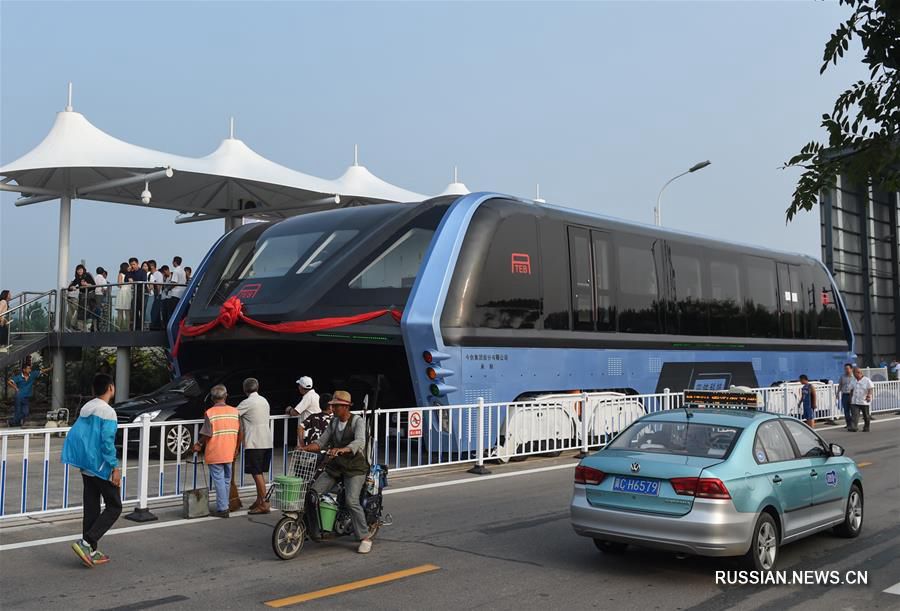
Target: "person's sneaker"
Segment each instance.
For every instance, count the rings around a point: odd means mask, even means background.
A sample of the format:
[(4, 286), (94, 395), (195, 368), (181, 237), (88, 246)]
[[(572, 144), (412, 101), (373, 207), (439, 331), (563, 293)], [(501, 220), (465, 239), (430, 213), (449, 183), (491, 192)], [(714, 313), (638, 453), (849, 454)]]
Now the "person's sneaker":
[(366, 539), (360, 542), (358, 549), (358, 553), (362, 554), (366, 554), (370, 552), (372, 548), (372, 540)]
[(79, 557), (84, 565), (89, 568), (93, 568), (93, 563), (91, 556), (93, 552), (90, 546), (82, 540), (81, 541), (73, 542), (71, 546), (73, 550)]
[(97, 550), (92, 553), (90, 557), (93, 565), (97, 565), (104, 564), (109, 562), (109, 556)]
[(210, 513), (210, 516), (220, 518), (229, 518), (230, 513), (227, 509), (223, 511), (214, 511)]

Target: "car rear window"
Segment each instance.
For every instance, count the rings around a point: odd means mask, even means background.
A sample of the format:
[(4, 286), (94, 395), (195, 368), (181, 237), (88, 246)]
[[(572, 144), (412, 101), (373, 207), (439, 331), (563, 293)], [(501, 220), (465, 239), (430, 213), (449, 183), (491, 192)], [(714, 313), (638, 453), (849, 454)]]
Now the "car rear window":
[(608, 446), (613, 449), (704, 457), (727, 458), (740, 434), (743, 429), (738, 427), (693, 423), (689, 421), (681, 422), (647, 421), (635, 423), (620, 435)]

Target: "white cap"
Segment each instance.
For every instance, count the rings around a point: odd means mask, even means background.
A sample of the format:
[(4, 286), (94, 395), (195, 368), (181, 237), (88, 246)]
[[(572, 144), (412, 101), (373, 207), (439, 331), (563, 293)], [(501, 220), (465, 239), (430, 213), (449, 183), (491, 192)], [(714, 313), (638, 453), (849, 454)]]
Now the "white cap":
[(296, 382), (301, 388), (309, 390), (313, 388), (313, 382), (311, 378), (307, 376), (301, 376)]

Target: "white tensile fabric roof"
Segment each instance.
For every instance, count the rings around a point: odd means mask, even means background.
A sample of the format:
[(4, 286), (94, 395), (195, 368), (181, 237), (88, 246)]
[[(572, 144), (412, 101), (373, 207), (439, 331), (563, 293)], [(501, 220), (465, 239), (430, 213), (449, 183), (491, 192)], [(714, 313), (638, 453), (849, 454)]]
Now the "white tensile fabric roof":
[[(217, 149), (205, 157), (193, 158), (140, 147), (115, 138), (95, 126), (81, 114), (67, 109), (59, 113), (49, 133), (36, 147), (18, 159), (0, 167), (4, 190), (23, 193), (19, 205), (54, 199), (66, 192), (76, 198), (128, 204), (178, 211), (191, 216), (179, 218), (181, 222), (235, 216), (250, 216), (260, 218), (278, 218), (313, 210), (370, 203), (420, 201), (429, 197), (393, 185), (377, 177), (363, 166), (353, 164), (336, 180), (323, 179), (290, 169), (261, 156), (240, 140), (231, 137), (223, 140)], [(467, 191), (463, 185), (453, 183), (444, 193), (460, 194)], [(140, 201), (145, 188), (152, 192), (149, 203)]]

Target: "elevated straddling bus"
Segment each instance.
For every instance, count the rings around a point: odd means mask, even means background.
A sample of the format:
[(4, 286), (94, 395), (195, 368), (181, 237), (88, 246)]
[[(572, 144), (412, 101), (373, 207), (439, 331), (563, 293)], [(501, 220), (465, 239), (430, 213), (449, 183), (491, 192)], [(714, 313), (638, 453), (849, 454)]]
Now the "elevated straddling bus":
[[(181, 339), (176, 363), (181, 372), (203, 369), (289, 369), (315, 378), (320, 389), (348, 388), (358, 397), (368, 394), (370, 406), (386, 408), (516, 400), (549, 393), (607, 391), (648, 393), (689, 388), (716, 390), (735, 385), (763, 387), (806, 373), (812, 379), (832, 379), (853, 353), (853, 337), (839, 293), (823, 264), (809, 257), (738, 245), (487, 192), (407, 204), (383, 204), (308, 213), (275, 223), (246, 224), (223, 237), (208, 254), (168, 330), (174, 342), (179, 323), (194, 327), (215, 320), (228, 298), (239, 297), (246, 317), (269, 324), (306, 321), (311, 332), (275, 332), (240, 323)], [(333, 327), (333, 319), (387, 311), (403, 311), (399, 321), (387, 314), (357, 324)]]

